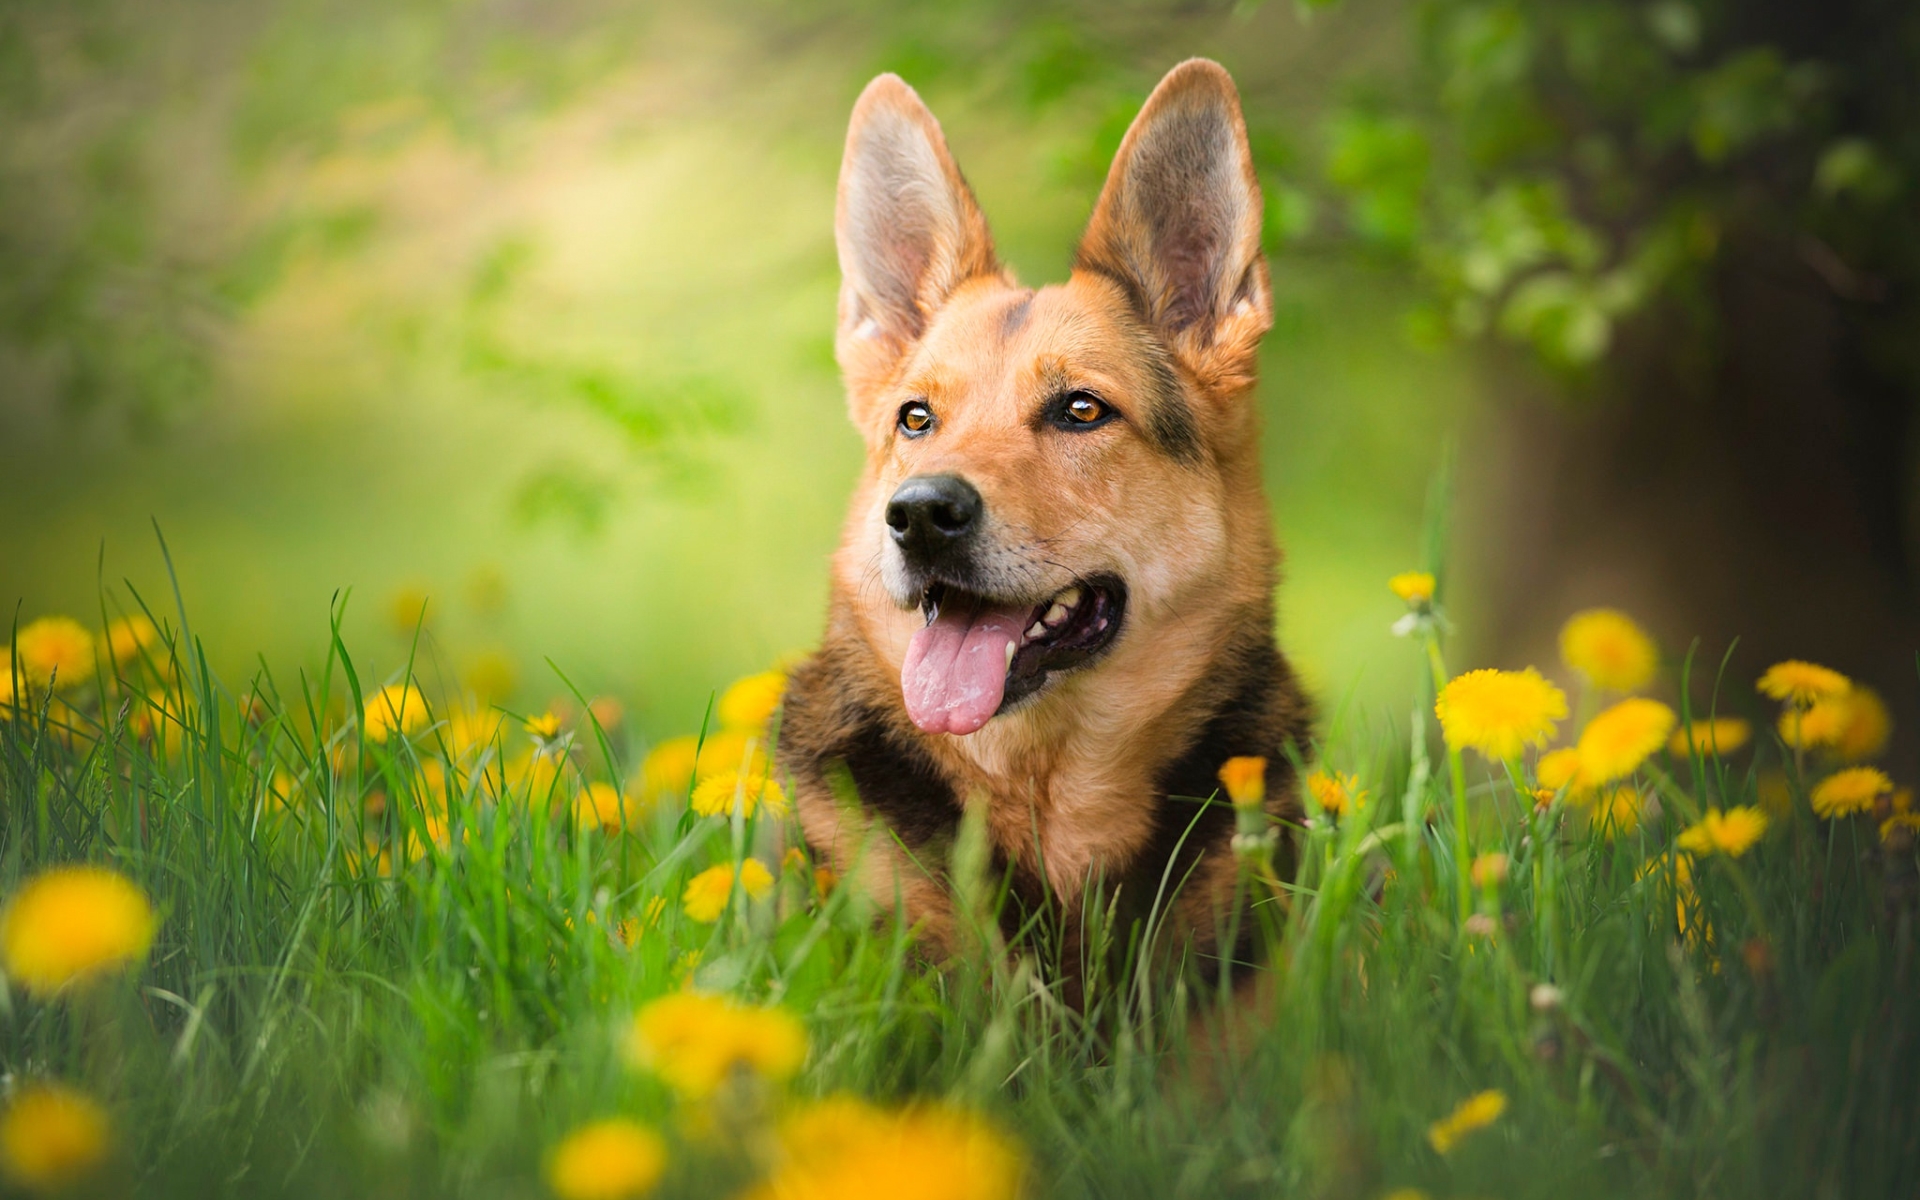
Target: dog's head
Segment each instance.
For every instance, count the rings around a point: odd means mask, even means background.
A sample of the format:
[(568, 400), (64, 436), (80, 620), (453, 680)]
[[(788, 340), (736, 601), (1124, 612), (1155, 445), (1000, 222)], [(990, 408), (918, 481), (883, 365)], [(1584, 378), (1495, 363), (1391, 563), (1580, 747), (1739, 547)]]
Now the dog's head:
[(843, 596), (888, 667), (899, 669), (908, 713), (923, 731), (968, 734), (1075, 671), (1111, 671), (1126, 656), (1144, 665), (1157, 653), (1192, 652), (1159, 643), (1177, 625), (1206, 639), (1204, 611), (1264, 606), (1273, 570), (1250, 395), (1258, 340), (1272, 320), (1268, 276), (1260, 251), (1261, 203), (1235, 87), (1219, 65), (1196, 59), (1173, 69), (1148, 99), (1120, 147), (1065, 284), (1026, 290), (998, 262), (986, 223), (932, 115), (908, 85), (889, 74), (870, 83), (853, 111), (839, 185), (836, 230), (842, 274), (836, 347), (868, 458), (835, 569)]

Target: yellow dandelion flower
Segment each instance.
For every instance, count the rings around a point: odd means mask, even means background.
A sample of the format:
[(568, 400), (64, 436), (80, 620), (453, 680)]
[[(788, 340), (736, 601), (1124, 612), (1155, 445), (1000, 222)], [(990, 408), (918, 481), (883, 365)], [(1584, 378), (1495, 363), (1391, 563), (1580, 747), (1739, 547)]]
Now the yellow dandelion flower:
[(782, 1008), (749, 1006), (721, 996), (689, 991), (674, 993), (648, 1003), (636, 1014), (625, 1049), (631, 1063), (655, 1074), (683, 1096), (697, 1101), (711, 1096), (739, 1074), (748, 1074), (778, 1085), (796, 1075), (807, 1055), (807, 1032), (796, 1018)]
[(1357, 776), (1316, 770), (1307, 777), (1307, 787), (1322, 809), (1331, 815), (1338, 817), (1364, 806), (1369, 793), (1358, 786)]
[(448, 712), (441, 734), (446, 754), (457, 760), (467, 758), (492, 747), (497, 742), (505, 717), (495, 709), (464, 704)]
[(1920, 813), (1908, 812), (1890, 815), (1880, 826), (1880, 837), (1883, 843), (1892, 841), (1899, 831), (1906, 831), (1912, 836), (1920, 836)]
[(109, 1144), (109, 1123), (105, 1111), (89, 1097), (66, 1086), (50, 1083), (32, 1083), (22, 1087), (0, 1117), (0, 1170), (17, 1185), (31, 1191), (54, 1192), (64, 1190), (88, 1177), (106, 1157)]
[(1636, 870), (1635, 881), (1639, 882), (1657, 874), (1662, 875), (1671, 874), (1675, 887), (1684, 891), (1692, 887), (1692, 859), (1684, 854), (1676, 853), (1659, 855), (1646, 861)]
[(1883, 752), (1890, 738), (1892, 723), (1890, 714), (1883, 699), (1873, 688), (1856, 684), (1843, 701), (1846, 711), (1846, 718), (1832, 744), (1835, 754), (1845, 762), (1860, 762), (1877, 757)]
[(699, 741), (693, 736), (679, 736), (664, 740), (651, 748), (641, 764), (640, 793), (650, 799), (662, 796), (685, 797), (692, 782), (695, 772)]
[(8, 647), (0, 646), (0, 719), (11, 719), (11, 713), (15, 695), (15, 674), (11, 651)]
[(1465, 1137), (1494, 1123), (1504, 1112), (1507, 1106), (1507, 1097), (1500, 1090), (1484, 1090), (1461, 1102), (1452, 1113), (1431, 1125), (1428, 1131), (1428, 1141), (1436, 1152), (1443, 1155), (1450, 1153)]
[(1435, 710), (1450, 748), (1472, 748), (1493, 761), (1504, 761), (1518, 757), (1527, 748), (1542, 745), (1554, 735), (1557, 721), (1568, 715), (1565, 694), (1531, 667), (1519, 672), (1485, 669), (1468, 672), (1450, 681), (1437, 696)]
[(1696, 751), (1706, 757), (1729, 755), (1750, 741), (1752, 729), (1750, 722), (1739, 717), (1716, 717), (1693, 721), (1673, 734), (1668, 745), (1669, 752), (1677, 757), (1687, 757)]
[(1780, 738), (1790, 749), (1805, 750), (1837, 745), (1851, 718), (1851, 702), (1848, 696), (1821, 698), (1805, 708), (1790, 707), (1781, 713), (1776, 724)]
[(424, 586), (413, 583), (400, 586), (389, 596), (386, 615), (392, 632), (400, 637), (410, 639), (414, 636), (418, 627), (426, 623), (430, 597)]
[(80, 685), (93, 677), (96, 669), (93, 638), (87, 629), (69, 617), (50, 616), (38, 619), (19, 630), (14, 650), (19, 672), (27, 682), (42, 687), (52, 684), (63, 689)]
[(553, 1149), (546, 1164), (546, 1178), (558, 1200), (629, 1200), (651, 1191), (664, 1173), (666, 1158), (665, 1144), (656, 1132), (630, 1119), (614, 1117), (587, 1124), (574, 1131)]
[(1762, 809), (1773, 819), (1785, 819), (1792, 810), (1792, 790), (1784, 772), (1777, 769), (1770, 769), (1760, 773), (1756, 783), (1756, 793)]
[(702, 780), (694, 787), (690, 805), (697, 814), (704, 816), (728, 816), (738, 808), (743, 816), (750, 816), (763, 807), (772, 814), (783, 815), (789, 810), (789, 801), (781, 787), (763, 774), (744, 778), (738, 770), (728, 769)]
[(402, 736), (411, 735), (425, 726), (429, 718), (429, 711), (424, 695), (412, 684), (390, 684), (366, 699), (364, 733), (367, 740), (376, 743), (384, 743), (396, 733)]
[(142, 613), (112, 621), (107, 627), (107, 639), (110, 656), (115, 664), (124, 666), (158, 643), (160, 634), (152, 620)]
[(1426, 572), (1404, 572), (1389, 578), (1388, 587), (1393, 593), (1410, 606), (1418, 608), (1430, 605), (1435, 595), (1436, 581), (1434, 574)]
[(766, 774), (767, 762), (763, 744), (759, 738), (738, 730), (723, 729), (709, 733), (700, 747), (695, 774), (696, 781), (729, 770), (733, 770), (756, 774)]
[(806, 852), (796, 846), (788, 849), (782, 857), (782, 872), (792, 871), (803, 872), (807, 870), (809, 862)]
[(573, 806), (573, 815), (577, 828), (596, 828), (609, 835), (620, 832), (635, 814), (634, 801), (609, 783), (596, 781), (588, 784), (576, 794)]
[(528, 718), (522, 723), (525, 731), (536, 740), (543, 742), (550, 741), (560, 736), (562, 723), (558, 716), (550, 710)]
[(263, 789), (264, 808), (270, 813), (277, 816), (291, 811), (296, 807), (301, 795), (299, 784), (292, 774), (283, 769), (275, 768)]
[[(689, 881), (682, 898), (683, 909), (690, 919), (703, 923), (711, 923), (719, 918), (731, 896), (735, 880), (735, 870), (731, 865), (723, 864), (700, 872)], [(739, 871), (739, 885), (749, 899), (759, 899), (767, 894), (773, 883), (771, 873), (757, 859), (747, 858)]]
[(1771, 666), (1757, 682), (1758, 690), (1774, 699), (1804, 708), (1821, 699), (1845, 695), (1851, 688), (1851, 681), (1843, 675), (1826, 667), (1800, 660), (1788, 660)]
[(70, 983), (121, 968), (145, 955), (154, 937), (156, 921), (150, 902), (137, 886), (117, 871), (95, 865), (51, 868), (30, 880), (13, 896), (0, 916), (0, 958), (9, 976), (32, 992), (47, 995)]
[(1638, 827), (1642, 809), (1642, 797), (1637, 789), (1629, 785), (1615, 785), (1598, 790), (1587, 799), (1587, 814), (1590, 827), (1597, 830), (1608, 840), (1630, 833)]
[(1596, 785), (1613, 781), (1631, 774), (1649, 756), (1666, 743), (1676, 721), (1675, 713), (1663, 703), (1643, 698), (1631, 698), (1617, 703), (1594, 718), (1582, 732), (1576, 747), (1579, 754), (1581, 778), (1591, 784)]
[(1578, 750), (1572, 747), (1565, 747), (1549, 752), (1541, 757), (1536, 768), (1537, 781), (1545, 788), (1557, 792), (1564, 788), (1576, 793), (1584, 790), (1587, 786), (1580, 773), (1580, 758)]
[(1724, 853), (1731, 857), (1740, 857), (1764, 836), (1769, 824), (1767, 815), (1755, 806), (1738, 806), (1730, 809), (1709, 808), (1701, 821), (1679, 834), (1674, 844), (1677, 848), (1690, 854), (1701, 855)]
[(1883, 771), (1869, 767), (1853, 767), (1836, 772), (1815, 787), (1810, 798), (1813, 810), (1820, 817), (1830, 819), (1870, 810), (1880, 796), (1889, 794), (1894, 790), (1892, 781)]
[(517, 673), (513, 660), (501, 651), (484, 651), (474, 658), (463, 676), (466, 687), (486, 705), (502, 704), (511, 696), (518, 682)]
[(1023, 1192), (1024, 1161), (1017, 1144), (975, 1114), (944, 1105), (919, 1105), (888, 1113), (851, 1097), (833, 1097), (815, 1103), (783, 1122), (779, 1135), (784, 1159), (772, 1178), (747, 1194), (746, 1200), (871, 1200), (908, 1196), (924, 1200), (1014, 1200)]
[[(444, 850), (451, 848), (452, 843), (449, 817), (443, 812), (428, 810), (421, 813), (421, 825), (430, 843)], [(417, 857), (422, 853), (417, 837), (410, 831), (408, 837), (410, 851)], [(463, 842), (467, 831), (463, 829)]]
[(1476, 888), (1483, 889), (1495, 887), (1503, 883), (1509, 878), (1510, 864), (1507, 854), (1496, 852), (1488, 852), (1480, 855), (1473, 860), (1470, 870), (1471, 881)]
[(1218, 772), (1218, 777), (1230, 800), (1237, 807), (1248, 808), (1261, 806), (1265, 798), (1265, 780), (1266, 758), (1257, 756), (1240, 756), (1227, 759)]
[(755, 734), (765, 729), (779, 705), (785, 690), (787, 679), (785, 672), (775, 670), (757, 673), (737, 680), (722, 693), (716, 705), (716, 716), (722, 727)]
[(1889, 816), (1880, 824), (1880, 837), (1883, 842), (1891, 840), (1897, 830), (1903, 829), (1920, 835), (1920, 813), (1914, 810), (1914, 795), (1911, 788), (1899, 788), (1891, 796)]
[(624, 720), (625, 710), (618, 698), (610, 695), (601, 695), (593, 698), (588, 702), (587, 711), (593, 722), (605, 733), (611, 734), (618, 730)]
[(1626, 614), (1610, 608), (1594, 608), (1577, 613), (1566, 622), (1559, 637), (1562, 660), (1596, 687), (1617, 692), (1632, 692), (1644, 687), (1652, 680), (1658, 665), (1657, 648), (1648, 634)]
[(1712, 934), (1703, 921), (1691, 919), (1693, 909), (1697, 907), (1697, 898), (1693, 886), (1693, 859), (1685, 853), (1677, 852), (1658, 856), (1645, 863), (1636, 873), (1636, 882), (1655, 875), (1671, 878), (1675, 900), (1676, 930), (1684, 934), (1690, 944), (1698, 943), (1704, 933), (1709, 942)]

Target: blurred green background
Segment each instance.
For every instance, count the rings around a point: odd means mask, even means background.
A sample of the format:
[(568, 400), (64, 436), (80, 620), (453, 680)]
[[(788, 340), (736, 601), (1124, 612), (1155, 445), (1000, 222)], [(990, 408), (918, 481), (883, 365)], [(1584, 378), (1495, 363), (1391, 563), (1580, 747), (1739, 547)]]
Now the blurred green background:
[(1551, 663), (1553, 630), (1572, 607), (1619, 603), (1649, 622), (1675, 657), (1697, 633), (1714, 659), (1741, 633), (1752, 653), (1817, 656), (1878, 685), (1912, 729), (1916, 537), (1912, 211), (1914, 18), (1864, 0), (1814, 20), (1783, 4), (1401, 2), (838, 5), (428, 2), (44, 3), (0, 6), (0, 599), (20, 621), (139, 594), (172, 615), (154, 523), (166, 534), (194, 630), (230, 679), (318, 660), (334, 595), (352, 589), (344, 632), (367, 674), (399, 669), (424, 595), (430, 672), (515, 676), (509, 703), (534, 709), (562, 690), (548, 658), (588, 692), (616, 691), (652, 735), (695, 725), (712, 687), (812, 643), (821, 624), (829, 554), (860, 459), (833, 368), (833, 189), (848, 106), (871, 74), (899, 70), (939, 114), (1014, 269), (1030, 284), (1060, 279), (1123, 128), (1162, 71), (1190, 54), (1219, 58), (1240, 80), (1267, 196), (1278, 316), (1263, 359), (1264, 459), (1286, 563), (1281, 637), (1325, 702), (1405, 703), (1415, 662), (1385, 631), (1399, 607), (1383, 580), (1422, 561), (1428, 486), (1449, 445), (1458, 447), (1448, 595), (1471, 661)]

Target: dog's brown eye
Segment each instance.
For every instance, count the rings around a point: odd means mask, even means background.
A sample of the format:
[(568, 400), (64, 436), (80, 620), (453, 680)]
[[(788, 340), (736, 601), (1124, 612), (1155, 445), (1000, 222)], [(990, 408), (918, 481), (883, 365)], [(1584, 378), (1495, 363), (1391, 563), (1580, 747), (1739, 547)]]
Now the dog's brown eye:
[(911, 401), (901, 407), (898, 417), (898, 427), (909, 436), (918, 436), (930, 430), (934, 422), (933, 414), (927, 404), (921, 401)]
[(1092, 396), (1083, 393), (1073, 396), (1068, 400), (1065, 411), (1072, 420), (1082, 423), (1092, 423), (1105, 416), (1108, 410), (1105, 405)]
[(1105, 401), (1091, 392), (1069, 392), (1064, 396), (1057, 397), (1050, 406), (1053, 423), (1065, 430), (1090, 430), (1104, 424), (1114, 417), (1114, 409)]

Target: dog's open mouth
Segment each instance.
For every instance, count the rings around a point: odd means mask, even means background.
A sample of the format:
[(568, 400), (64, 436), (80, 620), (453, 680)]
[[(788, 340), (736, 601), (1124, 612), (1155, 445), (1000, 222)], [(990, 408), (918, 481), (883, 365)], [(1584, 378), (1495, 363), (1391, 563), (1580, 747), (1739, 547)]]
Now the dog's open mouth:
[(1085, 665), (1108, 647), (1119, 632), (1126, 601), (1125, 583), (1112, 575), (1077, 582), (1037, 604), (1012, 603), (974, 595), (940, 583), (929, 585), (921, 601), (927, 624), (914, 634), (903, 665), (902, 688), (909, 716), (921, 730), (932, 733), (971, 734), (1004, 708), (1039, 690), (1052, 674)]

